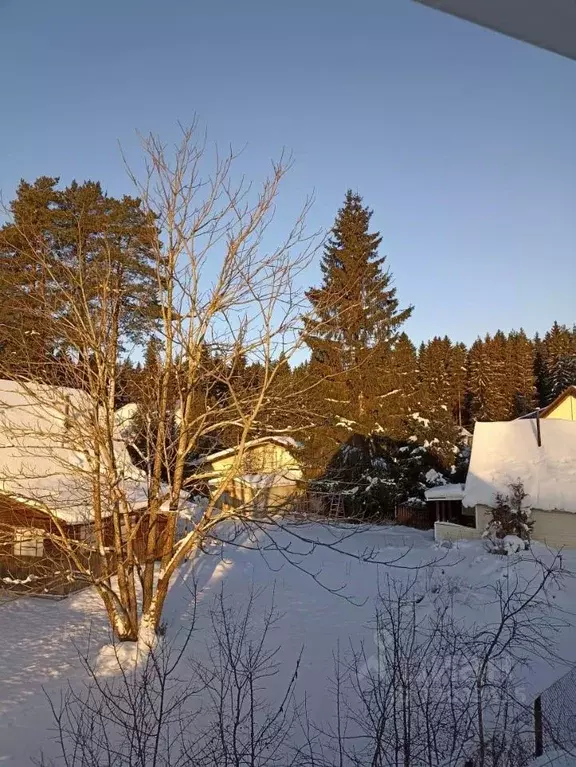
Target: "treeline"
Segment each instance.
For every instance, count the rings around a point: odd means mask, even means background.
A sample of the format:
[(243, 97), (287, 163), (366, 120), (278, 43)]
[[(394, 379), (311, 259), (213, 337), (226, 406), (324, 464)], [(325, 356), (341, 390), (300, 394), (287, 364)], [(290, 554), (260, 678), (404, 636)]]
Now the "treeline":
[[(194, 381), (186, 380), (186, 395), (199, 417), (219, 419), (227, 408), (234, 411), (234, 399), (265, 390), (260, 415), (251, 428), (254, 436), (275, 430), (294, 435), (302, 445), (302, 461), (318, 492), (342, 497), (355, 513), (376, 515), (400, 502), (422, 500), (425, 487), (439, 481), (460, 479), (465, 475), (467, 430), (478, 420), (509, 420), (549, 403), (570, 384), (576, 383), (576, 330), (555, 323), (542, 337), (529, 338), (522, 329), (477, 339), (469, 348), (444, 336), (415, 347), (402, 328), (414, 309), (400, 303), (385, 256), (380, 254), (381, 234), (370, 231), (371, 212), (358, 195), (349, 191), (334, 223), (321, 260), (322, 283), (307, 292), (310, 310), (303, 319), (302, 341), (308, 350), (307, 361), (294, 368), (280, 353), (271, 369), (259, 363), (257, 351), (207, 344), (199, 350)], [(156, 330), (159, 305), (156, 267), (162, 252), (161, 234), (136, 197), (110, 198), (94, 181), (59, 189), (57, 178), (41, 178), (33, 183), (22, 182), (9, 209), (10, 219), (0, 230), (0, 376), (24, 377), (55, 384), (79, 386), (92, 370), (76, 337), (75, 295), (65, 276), (80, 269), (84, 278), (73, 281), (75, 291), (80, 284), (83, 303), (96, 318), (103, 300), (118, 295), (111, 331), (120, 337), (122, 349), (113, 394), (116, 407), (135, 401), (147, 415), (146, 430), (154, 429), (155, 384), (162, 375), (162, 339)], [(240, 427), (231, 416), (229, 426), (214, 429), (209, 440), (195, 446), (196, 453), (236, 444)], [(178, 365), (171, 368), (174, 425), (182, 395)], [(89, 315), (78, 328), (78, 339), (91, 332)]]

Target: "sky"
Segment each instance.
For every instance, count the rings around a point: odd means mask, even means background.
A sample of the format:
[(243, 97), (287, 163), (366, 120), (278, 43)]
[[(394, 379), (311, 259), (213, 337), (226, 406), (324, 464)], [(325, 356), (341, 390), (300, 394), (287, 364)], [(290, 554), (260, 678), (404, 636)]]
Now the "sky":
[[(11, 199), (19, 180), (54, 174), (64, 181), (95, 179), (114, 196), (133, 191), (124, 169), (119, 144), (130, 158), (138, 156), (138, 133), (156, 132), (169, 143), (177, 137), (178, 123), (189, 124), (196, 114), (213, 142), (243, 150), (240, 163), (247, 178), (260, 181), (284, 148), (293, 153), (294, 165), (281, 192), (273, 231), (284, 232), (310, 193), (315, 201), (308, 220), (310, 231), (329, 229), (348, 187), (359, 193), (374, 211), (372, 224), (384, 236), (380, 252), (387, 256), (401, 304), (416, 307), (405, 328), (415, 343), (443, 334), (468, 343), (487, 332), (524, 327), (529, 334), (545, 331), (554, 321), (573, 324), (576, 265), (576, 63), (405, 0), (103, 0), (0, 0), (0, 187), (5, 201)], [(302, 279), (310, 286), (319, 283), (318, 257)]]

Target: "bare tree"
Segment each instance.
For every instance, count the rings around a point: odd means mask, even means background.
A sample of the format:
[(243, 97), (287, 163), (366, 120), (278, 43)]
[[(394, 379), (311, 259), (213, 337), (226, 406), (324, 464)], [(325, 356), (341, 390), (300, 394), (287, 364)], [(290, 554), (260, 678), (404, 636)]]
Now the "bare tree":
[[(154, 412), (154, 451), (145, 476), (145, 513), (135, 514), (135, 476), (121, 455), (115, 412), (123, 351), (122, 320), (127, 298), (118, 268), (118, 252), (103, 236), (97, 261), (85, 258), (85, 234), (79, 225), (72, 257), (54, 263), (49, 243), (24, 232), (29, 256), (45, 276), (45, 284), (58, 284), (58, 306), (41, 295), (31, 297), (37, 322), (57, 323), (63, 350), (53, 362), (57, 379), (82, 392), (75, 398), (35, 385), (33, 371), (20, 379), (30, 402), (44, 406), (69, 428), (57, 430), (66, 442), (66, 455), (59, 454), (52, 438), (29, 439), (22, 447), (30, 457), (19, 473), (19, 487), (7, 488), (11, 497), (29, 500), (24, 485), (32, 486), (39, 452), (44, 451), (52, 463), (43, 474), (67, 476), (66, 502), (89, 509), (94, 521), (91, 540), (81, 543), (91, 556), (79, 556), (79, 546), (54, 510), (62, 507), (63, 493), (48, 483), (32, 499), (50, 519), (47, 532), (50, 541), (72, 561), (76, 574), (96, 585), (118, 638), (134, 640), (141, 626), (153, 632), (158, 627), (170, 580), (177, 567), (227, 518), (242, 516), (246, 509), (221, 511), (218, 500), (242, 465), (245, 444), (258, 431), (277, 371), (274, 361), (282, 350), (287, 360), (299, 343), (297, 332), (303, 310), (303, 296), (296, 288), (296, 278), (308, 263), (314, 247), (303, 231), (307, 204), (281, 244), (272, 244), (267, 232), (275, 208), (279, 187), (291, 163), (283, 158), (272, 166), (271, 174), (257, 190), (241, 181), (233, 183), (234, 154), (216, 155), (210, 174), (205, 141), (195, 142), (195, 127), (183, 130), (180, 145), (168, 150), (155, 136), (143, 139), (146, 161), (143, 182), (132, 175), (151, 225), (147, 247), (154, 253), (159, 312), (155, 329), (162, 342), (159, 373), (148, 398)], [(214, 491), (197, 525), (177, 542), (177, 511), (190, 486), (206, 478), (200, 469), (193, 478), (184, 476), (186, 465), (199, 444), (227, 428), (234, 429), (238, 447), (236, 458)], [(239, 385), (234, 376), (234, 363), (240, 356), (259, 359), (263, 373), (256, 389)], [(8, 460), (2, 471), (7, 480), (14, 480), (14, 467)], [(217, 384), (226, 396), (210, 398), (206, 394)], [(19, 428), (3, 424), (11, 444)], [(82, 455), (81, 467), (76, 466), (72, 454)], [(160, 568), (155, 567), (159, 551), (163, 554)], [(170, 465), (170, 483), (166, 483), (166, 466)], [(206, 361), (206, 349), (213, 353), (211, 362)], [(38, 429), (45, 432), (46, 418)]]
[[(297, 721), (294, 691), (299, 663), (294, 666), (278, 696), (272, 697), (263, 689), (263, 683), (279, 674), (278, 648), (271, 644), (271, 630), (279, 617), (273, 605), (263, 610), (259, 609), (257, 594), (251, 593), (244, 608), (231, 607), (222, 590), (210, 609), (210, 626), (198, 633), (195, 611), (186, 633), (163, 639), (148, 651), (141, 665), (126, 664), (117, 650), (113, 677), (103, 676), (87, 651), (81, 657), (88, 681), (81, 685), (69, 685), (59, 699), (50, 699), (55, 725), (58, 756), (54, 759), (45, 756), (40, 763), (44, 766), (62, 764), (68, 767), (90, 767), (130, 765), (134, 767), (177, 767), (181, 765), (200, 767), (295, 767), (303, 762), (292, 742)], [(191, 604), (195, 605), (195, 593), (191, 593)], [(204, 654), (197, 648), (200, 643), (204, 648)], [(192, 659), (190, 651), (193, 644), (195, 651)]]
[(484, 588), (484, 597), (495, 596), (495, 617), (471, 625), (457, 614), (457, 596), (447, 580), (431, 607), (422, 608), (424, 593), (422, 577), (401, 583), (389, 579), (381, 593), (375, 625), (376, 652), (372, 654), (365, 644), (337, 659), (335, 681), (337, 709), (335, 725), (321, 731), (324, 759), (318, 765), (372, 765), (376, 767), (447, 767), (471, 763), (478, 767), (521, 767), (533, 759), (534, 725), (531, 701), (524, 698), (519, 670), (533, 659), (558, 660), (554, 650), (554, 633), (567, 622), (561, 612), (554, 608), (552, 596), (563, 573), (559, 557), (552, 557), (549, 563), (535, 562), (531, 576), (523, 577), (512, 569), (502, 583)]
[[(323, 708), (328, 712), (323, 723), (310, 719), (306, 701), (298, 704), (296, 685), (299, 663), (285, 672), (284, 689), (270, 702), (270, 684), (281, 668), (281, 647), (270, 646), (270, 632), (280, 617), (273, 608), (262, 610), (256, 594), (249, 595), (245, 610), (232, 605), (221, 590), (210, 607), (210, 628), (197, 637), (192, 617), (189, 633), (178, 641), (163, 639), (150, 649), (143, 664), (127, 669), (119, 659), (115, 679), (102, 679), (86, 655), (84, 663), (90, 680), (84, 688), (69, 687), (61, 699), (52, 701), (61, 759), (67, 767), (92, 767), (96, 765), (184, 765), (252, 767), (275, 764), (305, 767), (457, 767), (471, 762), (478, 767), (526, 767), (532, 760), (535, 735), (531, 701), (523, 696), (519, 667), (534, 658), (554, 660), (554, 631), (564, 624), (564, 615), (549, 604), (563, 574), (558, 557), (546, 562), (531, 562), (532, 574), (524, 578), (510, 570), (511, 586), (496, 586), (498, 601), (492, 618), (472, 625), (458, 614), (458, 589), (448, 580), (438, 588), (421, 577), (399, 581), (387, 579), (381, 591), (375, 622), (375, 648), (353, 642), (349, 650), (336, 656), (331, 708), (329, 687)], [(195, 650), (189, 664), (187, 650), (193, 643)], [(549, 742), (557, 744), (550, 722)]]
[[(232, 507), (222, 503), (222, 497), (242, 470), (250, 440), (268, 430), (267, 410), (295, 412), (301, 405), (306, 381), (298, 391), (277, 391), (275, 381), (302, 341), (299, 331), (307, 309), (298, 278), (311, 259), (316, 243), (304, 233), (308, 202), (281, 242), (269, 232), (280, 186), (291, 164), (282, 157), (258, 190), (241, 180), (234, 184), (236, 156), (215, 154), (211, 172), (206, 141), (196, 142), (195, 126), (183, 130), (180, 144), (170, 149), (153, 136), (144, 138), (145, 166), (143, 176), (132, 172), (149, 225), (140, 236), (146, 239), (146, 253), (153, 256), (158, 299), (154, 331), (159, 341), (156, 380), (142, 382), (141, 397), (146, 436), (140, 476), (128, 460), (115, 410), (122, 382), (122, 364), (127, 352), (122, 331), (124, 314), (129, 308), (132, 324), (137, 307), (117, 265), (122, 244), (113, 230), (89, 241), (98, 258), (87, 258), (83, 216), (78, 219), (78, 235), (66, 250), (66, 258), (55, 261), (50, 242), (27, 230), (19, 233), (29, 259), (50, 288), (27, 296), (27, 316), (56, 328), (61, 347), (52, 360), (50, 380), (65, 383), (68, 389), (39, 385), (45, 373), (23, 364), (19, 383), (24, 394), (23, 410), (35, 409), (38, 416), (25, 424), (11, 423), (8, 411), (1, 428), (8, 452), (18, 443), (17, 455), (0, 458), (4, 494), (14, 505), (24, 501), (44, 516), (42, 535), (53, 566), (70, 568), (76, 579), (95, 585), (118, 638), (131, 641), (158, 629), (170, 581), (177, 568), (225, 530), (247, 531), (252, 522), (253, 501)], [(226, 470), (215, 478), (193, 459), (225, 431), (232, 433), (237, 449)], [(191, 529), (178, 536), (178, 510), (191, 491), (211, 478), (216, 480)], [(248, 384), (237, 372), (240, 360), (258, 361), (258, 378)], [(142, 309), (143, 326), (150, 329), (149, 302)], [(301, 531), (296, 538), (303, 544), (317, 545)], [(267, 546), (276, 545), (259, 520)], [(333, 547), (350, 535), (332, 536)], [(376, 552), (364, 553), (360, 557), (377, 561)]]

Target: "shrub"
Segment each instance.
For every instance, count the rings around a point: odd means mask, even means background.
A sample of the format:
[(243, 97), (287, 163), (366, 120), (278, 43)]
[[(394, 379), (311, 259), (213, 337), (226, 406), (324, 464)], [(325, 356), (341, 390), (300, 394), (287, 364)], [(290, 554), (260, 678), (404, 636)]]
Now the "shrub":
[(491, 511), (491, 516), (483, 536), (488, 539), (492, 552), (505, 554), (519, 549), (518, 540), (524, 544), (523, 548), (528, 548), (534, 523), (530, 516), (530, 508), (526, 501), (528, 497), (520, 480), (509, 484), (509, 494), (498, 493), (495, 498), (495, 506)]

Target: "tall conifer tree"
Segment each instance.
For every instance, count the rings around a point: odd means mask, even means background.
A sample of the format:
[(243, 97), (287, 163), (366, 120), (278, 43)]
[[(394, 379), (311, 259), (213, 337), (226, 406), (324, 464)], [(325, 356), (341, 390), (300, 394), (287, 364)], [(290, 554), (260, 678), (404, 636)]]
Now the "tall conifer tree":
[[(153, 276), (158, 233), (154, 222), (142, 208), (140, 200), (128, 196), (118, 199), (108, 196), (97, 182), (73, 183), (63, 189), (58, 188), (59, 178), (42, 177), (31, 183), (22, 181), (10, 206), (11, 220), (0, 229), (0, 271), (10, 279), (0, 281), (0, 300), (3, 316), (9, 319), (0, 325), (0, 342), (4, 347), (4, 361), (9, 369), (2, 374), (30, 373), (30, 370), (10, 369), (11, 360), (16, 360), (22, 367), (23, 353), (10, 355), (10, 349), (26, 348), (26, 362), (42, 377), (51, 358), (74, 345), (73, 334), (62, 329), (79, 321), (70, 308), (76, 304), (85, 306), (91, 317), (81, 318), (84, 324), (99, 323), (103, 291), (118, 296), (118, 309), (114, 318), (115, 326), (106, 330), (130, 342), (142, 342), (157, 314), (157, 282)], [(82, 286), (82, 304), (72, 292), (70, 273), (81, 276), (73, 284)]]
[(401, 310), (385, 257), (378, 254), (382, 239), (379, 233), (370, 231), (371, 210), (364, 206), (359, 195), (348, 190), (344, 203), (337, 216), (321, 262), (322, 284), (307, 293), (314, 315), (305, 325), (305, 340), (311, 350), (310, 377), (320, 382), (314, 391), (320, 426), (310, 433), (306, 453), (320, 475), (327, 466), (332, 492), (352, 493), (348, 497), (360, 514), (372, 513), (382, 502), (377, 482), (373, 482), (378, 457), (380, 436), (398, 437), (404, 429), (406, 409), (410, 407), (410, 397), (404, 396), (406, 380), (414, 366), (413, 348), (406, 336), (401, 336), (401, 328), (412, 312), (412, 306)]
[(371, 210), (364, 206), (359, 195), (348, 190), (343, 206), (339, 211), (321, 263), (322, 286), (311, 289), (308, 293), (315, 317), (306, 323), (305, 338), (311, 350), (311, 367), (320, 378), (329, 377), (330, 383), (323, 391), (330, 394), (338, 416), (349, 422), (354, 431), (369, 435), (378, 425), (382, 430), (388, 425), (381, 422), (387, 411), (396, 405), (392, 394), (384, 407), (382, 403), (394, 388), (393, 353), (402, 325), (412, 312), (412, 307), (400, 309), (391, 273), (385, 268), (386, 258), (377, 254), (382, 238), (378, 232), (370, 232)]

